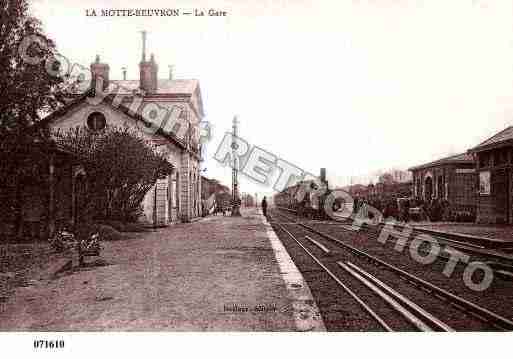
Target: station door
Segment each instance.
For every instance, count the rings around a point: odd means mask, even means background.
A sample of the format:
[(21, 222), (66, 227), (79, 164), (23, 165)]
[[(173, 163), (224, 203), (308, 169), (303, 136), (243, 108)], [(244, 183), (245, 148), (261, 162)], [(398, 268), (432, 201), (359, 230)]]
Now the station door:
[(497, 220), (497, 223), (500, 224), (508, 223), (509, 213), (509, 171), (506, 169), (501, 169), (493, 172), (492, 177), (492, 193), (494, 200), (494, 207)]

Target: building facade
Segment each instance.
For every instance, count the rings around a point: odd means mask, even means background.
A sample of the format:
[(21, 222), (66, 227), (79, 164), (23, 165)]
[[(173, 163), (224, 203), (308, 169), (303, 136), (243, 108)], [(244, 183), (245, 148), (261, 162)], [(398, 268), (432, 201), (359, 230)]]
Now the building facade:
[(227, 186), (221, 184), (217, 179), (212, 179), (202, 176), (201, 179), (202, 185), (201, 185), (204, 216), (213, 212), (215, 207), (221, 203), (225, 203), (225, 198), (231, 199), (230, 190)]
[(414, 167), (409, 169), (412, 173), (412, 193), (414, 198), (430, 203), (434, 200), (438, 200), (445, 201), (448, 205), (449, 210), (455, 215), (459, 214), (469, 216), (475, 216), (476, 210), (477, 178), (473, 156), (471, 154), (463, 153)]
[(142, 58), (139, 64), (140, 74), (139, 80), (110, 80), (109, 65), (101, 62), (99, 57), (91, 64), (92, 82), (93, 88), (84, 94), (77, 92), (71, 94), (68, 103), (62, 108), (44, 119), (44, 125), (51, 131), (64, 131), (79, 127), (85, 127), (92, 131), (100, 131), (108, 126), (127, 127), (139, 133), (162, 153), (173, 168), (173, 172), (165, 178), (161, 178), (146, 195), (142, 203), (143, 211), (140, 221), (157, 226), (165, 226), (179, 221), (186, 222), (202, 214), (200, 165), (202, 160), (199, 139), (201, 122), (204, 115), (200, 89), (198, 80), (168, 79), (158, 79), (158, 66), (153, 55), (147, 60), (144, 48)]
[(222, 184), (217, 180), (216, 179), (212, 179), (202, 176), (201, 175), (202, 189), (202, 200), (206, 200), (214, 194), (219, 193), (229, 193), (230, 189), (226, 186)]
[(476, 159), (475, 164), (479, 182), (477, 198), (477, 216), (476, 220), (478, 223), (501, 224), (513, 224), (513, 212), (512, 208), (513, 198), (512, 184), (513, 178), (512, 174), (513, 162), (513, 127), (509, 127), (469, 150), (469, 154), (473, 155)]

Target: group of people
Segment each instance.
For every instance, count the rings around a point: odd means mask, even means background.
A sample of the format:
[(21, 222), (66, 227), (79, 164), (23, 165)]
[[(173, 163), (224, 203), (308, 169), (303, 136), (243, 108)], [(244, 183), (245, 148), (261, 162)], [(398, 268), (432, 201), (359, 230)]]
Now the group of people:
[(411, 199), (407, 198), (392, 198), (387, 200), (377, 199), (368, 201), (365, 197), (361, 198), (357, 197), (354, 199), (353, 212), (358, 213), (365, 217), (374, 215), (367, 210), (369, 205), (378, 210), (382, 214), (383, 218), (394, 218), (399, 221), (406, 222), (410, 221), (410, 209), (413, 203), (411, 203)]
[(402, 222), (407, 222), (411, 220), (422, 221), (422, 220), (439, 221), (449, 219), (451, 215), (450, 210), (450, 206), (449, 201), (435, 198), (427, 201), (417, 198), (391, 198), (387, 200), (377, 199), (369, 201), (363, 197), (357, 197), (354, 199), (353, 212), (364, 216), (371, 215), (368, 210), (367, 205), (369, 205), (381, 212), (384, 218), (394, 218)]
[[(217, 203), (214, 208), (213, 215), (216, 216), (222, 213), (224, 217), (228, 214), (229, 216), (230, 208), (226, 206), (221, 203)], [(264, 196), (261, 202), (261, 206), (262, 210), (264, 216), (267, 217), (267, 210), (268, 206), (266, 197)]]
[(213, 215), (216, 216), (222, 213), (224, 217), (225, 216), (227, 215), (228, 209), (224, 206), (220, 205), (216, 205), (214, 208)]

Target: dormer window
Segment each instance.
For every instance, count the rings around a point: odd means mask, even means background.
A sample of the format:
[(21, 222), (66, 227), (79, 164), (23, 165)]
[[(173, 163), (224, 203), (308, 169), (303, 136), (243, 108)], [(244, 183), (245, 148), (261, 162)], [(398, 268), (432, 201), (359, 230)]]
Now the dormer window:
[(87, 121), (87, 125), (89, 129), (96, 132), (105, 129), (106, 125), (106, 119), (104, 114), (100, 112), (93, 112), (88, 116)]

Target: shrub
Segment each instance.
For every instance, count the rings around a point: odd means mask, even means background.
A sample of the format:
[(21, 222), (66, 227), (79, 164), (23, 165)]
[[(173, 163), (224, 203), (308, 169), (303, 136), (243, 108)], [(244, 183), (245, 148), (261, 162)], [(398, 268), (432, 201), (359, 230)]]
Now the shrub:
[(100, 235), (101, 240), (104, 241), (112, 241), (128, 239), (130, 237), (125, 234), (118, 231), (112, 227), (107, 225), (102, 224), (98, 224), (97, 229)]
[(74, 227), (74, 232), (78, 241), (80, 241), (89, 237), (94, 233), (99, 233), (101, 241), (110, 241), (121, 240), (130, 238), (126, 233), (122, 233), (111, 226), (106, 224), (100, 223), (86, 222), (88, 223), (82, 223)]
[(146, 194), (159, 178), (166, 177), (172, 170), (172, 165), (167, 162), (164, 156), (159, 153), (154, 145), (129, 128), (108, 127), (101, 132), (94, 132), (82, 127), (73, 129), (63, 133), (57, 131), (56, 138), (58, 143), (63, 147), (83, 159), (86, 172), (87, 192), (86, 198), (88, 202), (84, 204), (82, 211), (87, 218), (116, 220), (124, 222), (135, 222), (140, 215), (141, 211), (141, 204)]

